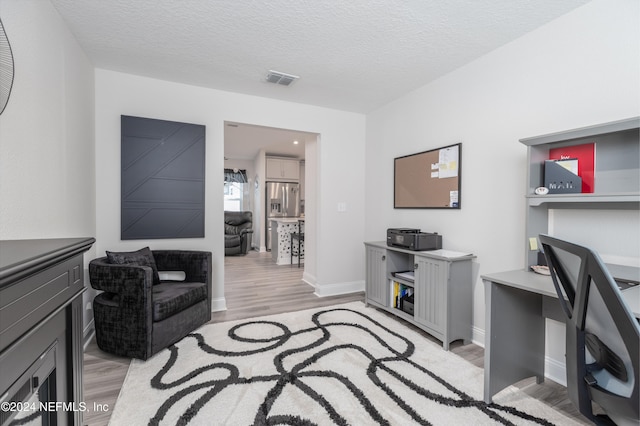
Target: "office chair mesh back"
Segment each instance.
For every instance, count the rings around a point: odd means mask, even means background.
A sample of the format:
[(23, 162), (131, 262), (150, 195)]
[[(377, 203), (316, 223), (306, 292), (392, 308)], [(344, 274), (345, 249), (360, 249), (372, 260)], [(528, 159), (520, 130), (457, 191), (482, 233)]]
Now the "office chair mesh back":
[[(622, 299), (620, 291), (598, 254), (587, 248), (541, 234), (540, 239), (560, 302), (566, 317), (566, 351), (567, 385), (569, 397), (583, 415), (598, 423), (607, 423), (610, 419), (619, 425), (630, 424), (637, 425), (640, 420), (639, 366), (640, 362), (640, 325)], [(591, 401), (596, 402), (609, 416), (594, 416)]]

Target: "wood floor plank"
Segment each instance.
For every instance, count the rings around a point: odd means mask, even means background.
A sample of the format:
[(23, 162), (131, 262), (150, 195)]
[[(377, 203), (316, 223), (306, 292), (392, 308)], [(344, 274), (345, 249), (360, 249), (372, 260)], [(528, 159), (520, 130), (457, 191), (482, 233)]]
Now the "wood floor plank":
[[(211, 323), (244, 319), (259, 316), (276, 314), (357, 301), (364, 301), (364, 292), (320, 298), (314, 294), (314, 288), (302, 281), (303, 268), (299, 268), (295, 265), (275, 265), (271, 258), (271, 253), (262, 253), (252, 252), (245, 256), (225, 257), (225, 295), (227, 310), (213, 313)], [(129, 366), (131, 360), (103, 353), (93, 340), (84, 352), (84, 399), (90, 409), (84, 416), (84, 424), (91, 426), (100, 426), (107, 425)], [(582, 424), (587, 425), (591, 424), (574, 409), (567, 397), (566, 388), (549, 380), (545, 380), (542, 384), (536, 384), (532, 378), (516, 385), (531, 396), (540, 400)], [(451, 351), (474, 365), (482, 368), (484, 363), (484, 348), (474, 344), (464, 345), (459, 340), (451, 345)], [(421, 330), (385, 312), (391, 321), (399, 321), (434, 342), (441, 343)], [(94, 403), (109, 407), (106, 411), (92, 411)]]

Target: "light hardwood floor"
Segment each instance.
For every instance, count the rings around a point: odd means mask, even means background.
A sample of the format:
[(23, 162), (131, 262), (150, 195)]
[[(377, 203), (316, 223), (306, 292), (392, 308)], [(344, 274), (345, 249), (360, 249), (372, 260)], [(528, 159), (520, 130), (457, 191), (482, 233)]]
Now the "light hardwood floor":
[[(359, 293), (321, 298), (314, 295), (312, 287), (302, 282), (303, 269), (288, 265), (278, 266), (271, 259), (271, 253), (250, 252), (247, 256), (225, 257), (225, 296), (228, 310), (213, 313), (211, 322), (215, 323), (227, 321), (300, 310), (364, 300), (364, 293)], [(84, 357), (84, 399), (90, 410), (84, 414), (84, 423), (90, 426), (107, 425), (130, 363), (129, 359), (114, 356), (100, 351), (93, 340), (87, 347)], [(575, 410), (567, 398), (566, 388), (547, 379), (543, 384), (536, 384), (534, 379), (528, 379), (517, 384), (523, 391), (560, 411), (580, 423), (587, 425), (591, 424)], [(459, 342), (455, 342), (450, 346), (452, 351), (476, 366), (483, 367), (484, 351), (482, 347), (474, 344), (463, 345)], [(431, 340), (440, 343), (424, 332), (403, 322), (407, 326), (412, 328)], [(391, 321), (401, 321), (392, 316), (387, 314)], [(96, 403), (103, 410), (92, 410)]]

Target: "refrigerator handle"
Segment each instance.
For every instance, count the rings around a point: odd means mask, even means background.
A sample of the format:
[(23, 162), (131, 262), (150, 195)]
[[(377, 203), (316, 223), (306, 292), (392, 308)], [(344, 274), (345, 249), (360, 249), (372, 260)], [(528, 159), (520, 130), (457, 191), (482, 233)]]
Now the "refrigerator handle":
[(287, 187), (285, 186), (282, 187), (283, 195), (283, 202), (285, 207), (285, 211), (288, 211), (288, 196)]

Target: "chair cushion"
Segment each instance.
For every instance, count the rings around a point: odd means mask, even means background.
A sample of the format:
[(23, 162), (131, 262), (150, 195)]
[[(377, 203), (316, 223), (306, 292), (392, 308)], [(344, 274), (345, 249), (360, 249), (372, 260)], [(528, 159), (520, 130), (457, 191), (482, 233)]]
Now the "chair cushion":
[(225, 248), (227, 248), (236, 247), (241, 245), (241, 239), (240, 235), (225, 235)]
[(155, 260), (149, 247), (144, 248), (134, 252), (114, 252), (106, 251), (107, 256), (109, 263), (113, 264), (147, 266), (151, 267), (153, 274), (153, 284), (156, 285), (160, 283), (159, 275)]
[(225, 224), (235, 226), (240, 226), (252, 223), (252, 212), (248, 211), (237, 212), (233, 211), (224, 211), (224, 220)]
[(233, 211), (224, 211), (224, 224), (225, 234), (230, 235), (238, 234), (242, 234), (252, 230), (252, 211), (243, 211), (239, 212)]
[(207, 288), (205, 283), (177, 282), (162, 282), (153, 287), (153, 321), (156, 322), (167, 318), (193, 305), (202, 300), (205, 300), (207, 296)]

